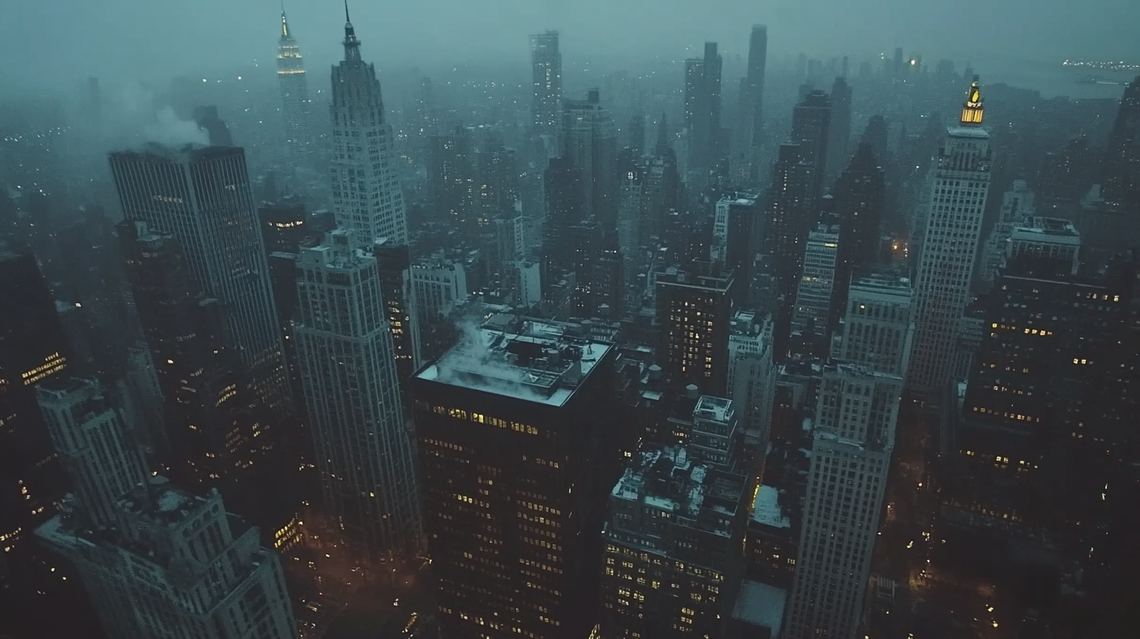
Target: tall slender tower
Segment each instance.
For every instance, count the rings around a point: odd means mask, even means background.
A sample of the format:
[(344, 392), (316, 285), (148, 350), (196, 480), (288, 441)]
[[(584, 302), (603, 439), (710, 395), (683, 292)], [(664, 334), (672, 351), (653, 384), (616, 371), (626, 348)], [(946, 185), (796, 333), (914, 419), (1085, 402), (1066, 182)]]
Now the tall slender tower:
[(1140, 207), (1140, 120), (1140, 75), (1125, 88), (1114, 124), (1109, 136), (1104, 160), (1102, 181), (1103, 185), (1102, 195), (1106, 203), (1117, 206)]
[(534, 126), (539, 133), (549, 135), (558, 143), (562, 121), (563, 86), (562, 81), (562, 59), (559, 48), (559, 32), (555, 30), (548, 30), (543, 33), (530, 36), (533, 90), (532, 99), (532, 116)]
[(717, 42), (706, 42), (704, 46), (704, 57), (687, 59), (685, 70), (685, 94), (684, 98), (686, 126), (689, 130), (689, 169), (710, 169), (723, 155), (721, 144), (721, 102), (722, 58), (717, 51)]
[(937, 402), (949, 377), (956, 340), (956, 329), (968, 301), (984, 211), (990, 185), (992, 156), (988, 133), (980, 128), (984, 115), (982, 99), (976, 78), (969, 90), (960, 118), (960, 126), (949, 128), (945, 145), (940, 152), (927, 199), (929, 203), (918, 261), (915, 287), (916, 307), (916, 331), (914, 353), (907, 381), (907, 387)]
[(243, 150), (237, 147), (187, 147), (177, 150), (151, 144), (145, 151), (111, 153), (110, 164), (126, 220), (144, 222), (152, 232), (170, 234), (179, 240), (190, 274), (199, 291), (220, 302), (227, 341), (238, 352), (259, 398), (282, 418), (292, 415), (293, 407), (282, 343), (265, 256)]
[(370, 554), (402, 555), (419, 549), (420, 531), (419, 498), (413, 454), (413, 433), (404, 423), (392, 340), (381, 300), (381, 272), (367, 242), (353, 231), (335, 230), (321, 246), (303, 249), (299, 260), (298, 307), (294, 328), (302, 380), (326, 506), (346, 532)]
[(376, 76), (374, 65), (363, 62), (360, 52), (360, 43), (350, 22), (347, 4), (344, 47), (345, 57), (332, 71), (332, 103), (330, 107), (334, 141), (332, 169), (333, 211), (339, 228), (355, 230), (364, 239), (374, 241), (384, 238), (390, 246), (407, 246), (407, 224), (404, 200), (396, 169), (393, 129), (386, 119), (380, 84)]
[(762, 106), (764, 89), (768, 38), (766, 25), (753, 25), (750, 39), (747, 74), (745, 85), (748, 92), (746, 105), (747, 109), (742, 122), (746, 132), (752, 148), (760, 147), (763, 140), (763, 120)]
[(310, 103), (307, 87), (307, 78), (299, 47), (290, 30), (284, 9), (281, 14), (281, 33), (277, 58), (278, 82), (282, 100), (282, 111), (285, 128), (287, 146), (294, 160), (308, 159), (313, 150), (310, 121)]

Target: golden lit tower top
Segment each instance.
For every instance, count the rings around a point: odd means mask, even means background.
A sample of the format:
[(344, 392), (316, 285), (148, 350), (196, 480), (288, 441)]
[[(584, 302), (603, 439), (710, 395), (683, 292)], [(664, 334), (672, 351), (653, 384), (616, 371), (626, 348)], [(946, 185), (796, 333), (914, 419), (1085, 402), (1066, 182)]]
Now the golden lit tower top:
[(961, 126), (979, 126), (983, 123), (984, 112), (983, 100), (980, 93), (979, 78), (975, 76), (968, 92), (967, 99), (962, 108), (960, 119)]

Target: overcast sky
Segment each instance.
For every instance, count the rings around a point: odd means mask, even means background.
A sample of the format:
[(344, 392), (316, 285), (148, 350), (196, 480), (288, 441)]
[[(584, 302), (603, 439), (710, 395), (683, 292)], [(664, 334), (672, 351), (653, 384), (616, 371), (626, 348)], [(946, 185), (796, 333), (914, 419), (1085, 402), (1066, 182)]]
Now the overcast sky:
[[(516, 61), (527, 64), (527, 35), (551, 27), (563, 31), (563, 53), (568, 65), (575, 59), (621, 64), (660, 56), (676, 59), (706, 40), (719, 41), (725, 54), (744, 54), (751, 23), (768, 24), (771, 55), (804, 53), (821, 58), (850, 53), (856, 60), (900, 45), (932, 62), (944, 57), (981, 66), (986, 59), (1058, 61), (1070, 57), (1140, 60), (1140, 0), (733, 0), (354, 0), (351, 14), (366, 58), (379, 66), (418, 65), (427, 68), (463, 61)], [(258, 60), (271, 63), (275, 52), (280, 0), (5, 0), (0, 22), (0, 93), (32, 85), (46, 86), (72, 84), (79, 78), (163, 80), (179, 73), (236, 69)], [(344, 17), (341, 0), (285, 0), (290, 23), (312, 70), (319, 72), (339, 57)]]

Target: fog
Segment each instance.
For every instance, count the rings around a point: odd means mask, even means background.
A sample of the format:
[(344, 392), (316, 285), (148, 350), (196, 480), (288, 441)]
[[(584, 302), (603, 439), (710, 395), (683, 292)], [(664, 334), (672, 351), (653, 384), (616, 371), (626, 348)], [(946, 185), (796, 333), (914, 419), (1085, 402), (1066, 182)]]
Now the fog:
[[(527, 63), (527, 34), (550, 28), (561, 29), (568, 76), (572, 61), (614, 68), (655, 58), (680, 59), (707, 40), (719, 42), (726, 57), (746, 53), (748, 25), (762, 22), (769, 26), (770, 55), (851, 56), (862, 60), (897, 47), (920, 52), (926, 60), (989, 61), (1058, 61), (1065, 58), (1129, 59), (1140, 47), (1132, 32), (1140, 20), (1140, 4), (1134, 0), (1089, 0), (1079, 3), (1050, 0), (959, 0), (955, 2), (816, 0), (424, 0), (414, 2), (357, 2), (349, 8), (367, 57), (379, 67), (414, 66), (430, 69), (462, 62)], [(178, 74), (221, 72), (254, 64), (272, 67), (281, 6), (277, 0), (99, 0), (9, 0), (0, 23), (0, 95), (19, 90), (69, 87), (81, 79), (163, 81)], [(344, 9), (339, 0), (290, 0), (284, 5), (310, 68), (318, 73), (340, 57)]]

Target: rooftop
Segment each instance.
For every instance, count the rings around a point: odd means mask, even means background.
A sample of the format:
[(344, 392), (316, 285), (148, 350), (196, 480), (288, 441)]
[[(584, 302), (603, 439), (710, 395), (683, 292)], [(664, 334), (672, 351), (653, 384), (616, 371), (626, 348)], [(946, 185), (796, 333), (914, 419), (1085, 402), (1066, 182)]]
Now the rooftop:
[(562, 406), (569, 400), (579, 385), (593, 370), (596, 365), (613, 348), (612, 344), (567, 335), (563, 326), (527, 319), (517, 332), (468, 327), (460, 344), (450, 350), (435, 363), (417, 373), (417, 378), (447, 385), (471, 389), (553, 406)]
[(1030, 234), (1039, 236), (1043, 235), (1067, 243), (1079, 243), (1080, 235), (1071, 221), (1065, 219), (1044, 217), (1030, 217), (1014, 225), (1011, 232), (1013, 236)]
[(787, 594), (784, 590), (756, 581), (744, 580), (732, 613), (733, 618), (758, 626), (770, 629), (772, 638), (779, 636), (782, 626), (783, 616)]
[(981, 139), (987, 139), (990, 137), (988, 132), (983, 129), (977, 128), (971, 128), (956, 126), (948, 127), (947, 132), (950, 137)]
[(728, 399), (706, 395), (703, 395), (698, 401), (693, 413), (693, 418), (699, 418), (723, 423), (727, 423), (733, 416), (734, 410), (732, 401)]
[(752, 520), (757, 523), (775, 528), (790, 528), (791, 523), (790, 519), (783, 511), (779, 503), (779, 492), (774, 486), (760, 485), (755, 498)]

